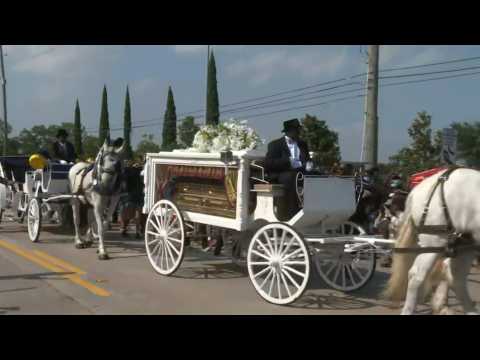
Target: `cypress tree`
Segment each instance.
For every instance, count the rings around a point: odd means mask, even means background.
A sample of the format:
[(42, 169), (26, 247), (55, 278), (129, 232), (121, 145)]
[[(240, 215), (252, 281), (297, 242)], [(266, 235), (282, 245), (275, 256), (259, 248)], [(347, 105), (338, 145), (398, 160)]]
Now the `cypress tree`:
[(220, 113), (219, 112), (219, 102), (217, 85), (216, 66), (215, 59), (213, 51), (212, 51), (210, 56), (208, 65), (207, 86), (207, 99), (206, 122), (207, 125), (217, 125), (219, 122)]
[(162, 151), (171, 151), (177, 146), (176, 142), (177, 136), (177, 122), (176, 109), (174, 101), (173, 93), (171, 87), (169, 87), (167, 101), (167, 105), (165, 114), (164, 119), (162, 139)]
[(81, 116), (79, 104), (79, 102), (77, 98), (75, 109), (74, 124), (74, 129), (73, 133), (74, 139), (74, 147), (75, 145), (76, 152), (79, 156), (83, 155), (82, 133)]
[(132, 128), (131, 117), (131, 111), (130, 98), (129, 89), (127, 85), (125, 102), (124, 117), (124, 140), (126, 147), (126, 158), (128, 159), (132, 159), (133, 157), (133, 152), (131, 146), (131, 132)]
[(109, 115), (108, 110), (108, 104), (107, 91), (106, 86), (104, 86), (102, 95), (101, 112), (100, 116), (99, 133), (99, 146), (103, 146), (104, 143), (106, 139), (110, 141)]

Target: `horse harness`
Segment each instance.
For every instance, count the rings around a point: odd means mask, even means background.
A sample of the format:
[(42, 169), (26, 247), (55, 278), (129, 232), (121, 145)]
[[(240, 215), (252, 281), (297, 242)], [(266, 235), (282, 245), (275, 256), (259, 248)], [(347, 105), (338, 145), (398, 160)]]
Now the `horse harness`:
[[(122, 178), (121, 164), (119, 162), (114, 170), (109, 170), (103, 169), (103, 160), (104, 156), (109, 154), (108, 152), (104, 154), (103, 149), (97, 157), (95, 163), (88, 166), (84, 168), (79, 170), (76, 174), (76, 176), (81, 175), (81, 178), (79, 188), (75, 195), (84, 195), (86, 191), (92, 189), (101, 195), (110, 196), (118, 192), (121, 186)], [(102, 173), (113, 174), (117, 172), (119, 174), (113, 187), (107, 188), (101, 185), (100, 181)], [(83, 183), (86, 175), (93, 170), (92, 178), (93, 176), (93, 183), (86, 189), (83, 188)]]
[[(431, 190), (426, 204), (424, 208), (420, 222), (416, 228), (418, 234), (437, 235), (447, 234), (447, 245), (443, 247), (402, 248), (395, 248), (394, 253), (443, 253), (446, 257), (451, 258), (456, 256), (460, 250), (472, 250), (470, 249), (480, 250), (480, 246), (474, 245), (474, 241), (471, 234), (459, 233), (455, 228), (452, 222), (449, 210), (446, 203), (444, 185), (454, 171), (461, 167), (454, 166), (449, 168), (440, 176), (435, 185)], [(441, 205), (446, 221), (446, 225), (425, 225), (426, 220), (432, 199), (438, 187), (440, 190), (440, 195)]]

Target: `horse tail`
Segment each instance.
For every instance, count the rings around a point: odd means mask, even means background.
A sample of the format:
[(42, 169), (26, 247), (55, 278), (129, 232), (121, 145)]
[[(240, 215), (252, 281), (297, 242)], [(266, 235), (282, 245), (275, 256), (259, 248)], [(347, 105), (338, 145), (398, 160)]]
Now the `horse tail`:
[[(384, 297), (393, 301), (399, 301), (404, 300), (406, 293), (408, 282), (408, 272), (417, 256), (414, 254), (394, 254), (391, 275), (386, 288), (383, 293)], [(406, 210), (402, 217), (402, 222), (396, 242), (395, 248), (410, 248), (417, 247), (417, 234), (416, 227), (413, 220), (412, 213), (411, 196), (407, 198)]]

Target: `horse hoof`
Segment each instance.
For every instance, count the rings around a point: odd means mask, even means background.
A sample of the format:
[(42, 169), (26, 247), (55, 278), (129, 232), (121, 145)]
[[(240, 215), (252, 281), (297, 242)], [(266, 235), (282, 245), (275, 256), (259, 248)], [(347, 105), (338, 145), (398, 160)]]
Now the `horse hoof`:
[(85, 248), (91, 248), (93, 246), (93, 242), (91, 241), (87, 242), (84, 243)]
[(76, 243), (75, 245), (76, 249), (84, 249), (86, 247), (84, 243)]
[(106, 253), (102, 253), (104, 254), (99, 254), (98, 256), (99, 260), (107, 260), (109, 259), (109, 255)]

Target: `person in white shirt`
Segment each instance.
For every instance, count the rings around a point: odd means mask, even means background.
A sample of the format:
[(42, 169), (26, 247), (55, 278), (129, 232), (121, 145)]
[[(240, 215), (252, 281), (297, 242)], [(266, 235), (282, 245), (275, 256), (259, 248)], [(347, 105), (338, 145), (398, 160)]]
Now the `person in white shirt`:
[(299, 200), (296, 191), (296, 179), (298, 172), (307, 172), (312, 170), (312, 163), (307, 143), (300, 139), (300, 135), (301, 125), (298, 119), (294, 119), (284, 122), (284, 130), (285, 136), (279, 139), (272, 141), (268, 146), (268, 150), (265, 161), (265, 165), (266, 171), (271, 181), (277, 183), (284, 185), (286, 202), (288, 205), (285, 216), (289, 218), (293, 217), (300, 209)]

